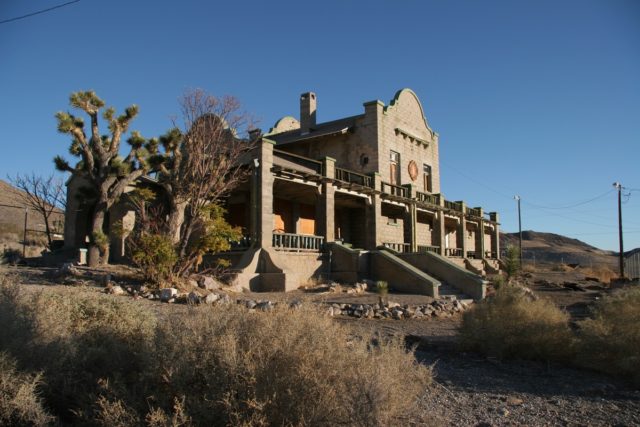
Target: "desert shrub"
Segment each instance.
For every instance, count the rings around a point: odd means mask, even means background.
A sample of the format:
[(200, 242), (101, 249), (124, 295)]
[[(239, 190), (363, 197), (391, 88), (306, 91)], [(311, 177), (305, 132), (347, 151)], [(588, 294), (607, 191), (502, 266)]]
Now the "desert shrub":
[[(178, 396), (186, 396), (184, 404), (190, 416), (202, 425), (247, 425), (262, 424), (285, 425), (387, 425), (393, 417), (408, 409), (430, 380), (430, 370), (417, 364), (412, 354), (407, 353), (400, 342), (393, 342), (370, 348), (365, 341), (350, 340), (345, 328), (311, 308), (296, 310), (278, 309), (271, 313), (249, 313), (233, 305), (224, 309), (203, 307), (162, 325), (157, 336), (157, 372), (154, 377), (163, 378), (160, 395), (168, 399)], [(158, 403), (164, 408), (174, 403), (170, 400)]]
[(5, 248), (0, 259), (0, 264), (7, 264), (15, 266), (21, 261), (22, 257), (22, 253), (20, 250), (11, 248)]
[(43, 371), (46, 382), (42, 389), (43, 396), (54, 413), (64, 419), (74, 416), (91, 416), (90, 409), (100, 392), (99, 380), (106, 379), (118, 390), (127, 392), (137, 387), (140, 373), (148, 361), (154, 331), (155, 317), (135, 304), (93, 292), (71, 289), (55, 292), (22, 294), (6, 279), (2, 279), (0, 285), (0, 321), (4, 327), (0, 329), (0, 350), (9, 351), (25, 368)]
[(520, 266), (519, 252), (519, 248), (512, 246), (508, 246), (506, 250), (506, 255), (504, 259), (504, 269), (507, 276), (507, 280), (511, 279), (520, 269), (521, 265)]
[(0, 425), (25, 425), (40, 426), (48, 424), (55, 419), (44, 409), (38, 390), (41, 386), (41, 374), (30, 374), (18, 371), (15, 360), (5, 353), (0, 351)]
[(460, 336), (463, 347), (501, 358), (518, 358), (540, 360), (568, 360), (571, 356), (574, 342), (574, 338), (568, 324), (568, 315), (546, 300), (532, 298), (531, 292), (518, 286), (503, 286), (497, 290), (495, 296), (475, 305), (473, 309), (464, 313)]
[(132, 254), (132, 259), (135, 264), (140, 267), (145, 279), (157, 284), (161, 283), (169, 278), (178, 259), (178, 257), (170, 237), (162, 234), (141, 234), (136, 240), (135, 248)]
[(607, 266), (600, 266), (598, 267), (584, 267), (579, 270), (587, 277), (597, 278), (600, 283), (610, 283), (612, 279), (617, 278), (619, 274)]
[(640, 288), (621, 290), (616, 293), (605, 297), (595, 305), (592, 318), (580, 322), (579, 334), (580, 342), (578, 361), (581, 365), (616, 375), (624, 376), (632, 380), (636, 384), (640, 385), (640, 372), (638, 368), (640, 364)]

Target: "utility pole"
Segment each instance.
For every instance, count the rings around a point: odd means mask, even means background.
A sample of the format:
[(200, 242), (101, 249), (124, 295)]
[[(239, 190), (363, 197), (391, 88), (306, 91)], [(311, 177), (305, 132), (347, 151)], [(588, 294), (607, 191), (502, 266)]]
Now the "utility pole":
[(613, 185), (618, 191), (618, 211), (619, 245), (619, 275), (621, 279), (625, 277), (624, 268), (624, 256), (623, 239), (622, 216), (622, 189), (624, 188), (621, 183), (617, 182), (613, 183)]
[(518, 209), (518, 213), (519, 235), (519, 254), (520, 268), (522, 268), (523, 260), (522, 239), (521, 215), (521, 199), (519, 195), (515, 195), (514, 198), (517, 202)]
[(23, 259), (26, 258), (26, 244), (27, 234), (28, 214), (28, 209), (26, 206), (25, 208), (24, 224), (23, 239), (23, 248), (22, 255)]

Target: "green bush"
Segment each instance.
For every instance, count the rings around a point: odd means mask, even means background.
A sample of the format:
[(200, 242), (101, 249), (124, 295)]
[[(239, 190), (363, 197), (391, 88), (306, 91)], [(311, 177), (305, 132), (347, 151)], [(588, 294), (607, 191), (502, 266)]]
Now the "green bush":
[(526, 359), (567, 361), (572, 357), (575, 339), (568, 325), (568, 315), (548, 301), (532, 298), (531, 292), (517, 286), (502, 286), (497, 290), (496, 295), (474, 306), (474, 308), (464, 313), (460, 333), (461, 343), (464, 348), (503, 358), (521, 358)]
[(135, 264), (140, 267), (146, 280), (159, 284), (171, 277), (172, 271), (178, 259), (178, 257), (170, 237), (162, 234), (142, 234), (136, 239), (135, 248), (132, 253), (132, 259)]
[(581, 365), (604, 372), (625, 377), (640, 386), (640, 288), (635, 288), (621, 291), (605, 297), (596, 303), (592, 318), (580, 322), (579, 327), (580, 348), (578, 361)]

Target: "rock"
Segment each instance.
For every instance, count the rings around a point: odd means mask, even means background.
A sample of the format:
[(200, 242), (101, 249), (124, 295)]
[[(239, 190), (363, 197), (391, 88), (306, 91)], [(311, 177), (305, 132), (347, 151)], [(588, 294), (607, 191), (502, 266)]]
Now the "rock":
[(506, 399), (506, 403), (511, 406), (518, 406), (523, 404), (524, 403), (523, 399), (517, 398), (519, 397), (510, 396)]
[(398, 303), (389, 301), (386, 306), (388, 307), (386, 308), (392, 309), (398, 307), (400, 307), (400, 304)]
[(257, 304), (255, 308), (262, 311), (272, 311), (274, 308), (274, 304), (270, 301), (262, 301), (258, 303)]
[(256, 301), (252, 300), (247, 300), (245, 303), (245, 305), (247, 309), (251, 309), (255, 308), (257, 304)]
[(123, 288), (121, 286), (117, 285), (110, 285), (112, 286), (107, 286), (107, 288), (105, 290), (106, 293), (113, 295), (123, 295), (125, 292)]
[(499, 410), (498, 408), (498, 413), (503, 416), (506, 417), (510, 414), (509, 410), (506, 408), (500, 408)]
[(221, 288), (222, 286), (219, 282), (212, 277), (210, 276), (201, 276), (198, 281), (198, 286), (201, 288), (208, 290), (217, 290)]
[(193, 291), (189, 293), (187, 297), (187, 303), (195, 305), (200, 303), (201, 302), (201, 298), (199, 294)]
[(214, 304), (216, 302), (220, 299), (220, 295), (215, 293), (209, 293), (204, 299), (204, 303), (210, 305), (210, 304)]
[(228, 294), (221, 294), (220, 293), (218, 302), (221, 304), (230, 304), (232, 301)]
[(72, 275), (76, 276), (81, 274), (79, 270), (72, 264), (74, 263), (64, 263), (60, 268), (58, 271), (59, 276), (60, 275)]
[(393, 318), (397, 320), (401, 320), (403, 318), (403, 314), (402, 310), (401, 310), (397, 308), (393, 310), (392, 313)]
[(301, 308), (303, 304), (302, 301), (298, 300), (294, 300), (289, 304), (289, 308), (294, 310), (299, 309)]
[(191, 288), (195, 288), (199, 287), (197, 280), (191, 279), (189, 279), (188, 282), (189, 287)]
[(175, 288), (165, 288), (160, 290), (160, 300), (163, 302), (169, 302), (171, 299), (176, 297), (179, 291)]
[(111, 282), (111, 278), (112, 280), (111, 274), (106, 274), (99, 277), (99, 283), (103, 286), (108, 286)]

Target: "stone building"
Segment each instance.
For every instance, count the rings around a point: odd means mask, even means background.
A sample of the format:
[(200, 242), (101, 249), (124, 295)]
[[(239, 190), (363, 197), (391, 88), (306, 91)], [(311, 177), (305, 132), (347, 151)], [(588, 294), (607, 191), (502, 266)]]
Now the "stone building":
[[(263, 136), (254, 156), (252, 179), (230, 197), (228, 203), (229, 222), (245, 229), (246, 238), (243, 242), (247, 250), (236, 263), (240, 283), (256, 289), (293, 289), (309, 277), (321, 275), (343, 280), (395, 278), (401, 272), (413, 275), (415, 269), (455, 286), (461, 267), (478, 274), (496, 270), (499, 251), (499, 225), (497, 212), (486, 214), (481, 207), (468, 207), (464, 202), (447, 200), (441, 192), (438, 135), (430, 128), (419, 100), (413, 90), (399, 90), (388, 106), (380, 101), (365, 102), (363, 114), (323, 123), (316, 122), (317, 96), (311, 92), (300, 95), (300, 119), (288, 116), (281, 119)], [(375, 260), (382, 255), (393, 258), (388, 269), (395, 273), (377, 271), (384, 262)], [(472, 291), (477, 296), (484, 291)]]
[[(314, 276), (348, 282), (362, 279), (385, 280), (397, 290), (438, 296), (446, 288), (453, 287), (474, 298), (484, 298), (485, 283), (481, 276), (486, 272), (497, 272), (499, 248), (499, 218), (496, 212), (486, 214), (481, 207), (468, 207), (464, 202), (447, 200), (441, 192), (438, 134), (430, 128), (419, 100), (413, 91), (404, 89), (397, 92), (388, 106), (378, 100), (365, 103), (362, 114), (323, 123), (316, 122), (317, 98), (313, 92), (301, 94), (299, 119), (289, 116), (280, 119), (260, 140), (252, 155), (246, 158), (246, 166), (252, 169), (251, 177), (227, 198), (228, 222), (243, 229), (244, 237), (240, 242), (234, 242), (232, 251), (220, 255), (232, 260), (235, 283), (252, 290), (294, 290)], [(111, 258), (116, 261), (124, 258), (126, 233), (121, 231), (111, 235)], [(123, 206), (116, 206), (108, 221), (119, 226), (133, 224), (132, 212)], [(79, 246), (85, 233), (75, 227), (65, 237), (68, 245)], [(71, 203), (73, 213), (83, 211)], [(145, 185), (152, 185), (150, 178), (145, 178)]]

